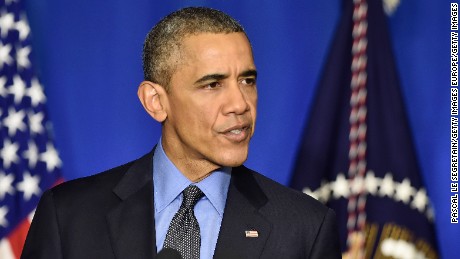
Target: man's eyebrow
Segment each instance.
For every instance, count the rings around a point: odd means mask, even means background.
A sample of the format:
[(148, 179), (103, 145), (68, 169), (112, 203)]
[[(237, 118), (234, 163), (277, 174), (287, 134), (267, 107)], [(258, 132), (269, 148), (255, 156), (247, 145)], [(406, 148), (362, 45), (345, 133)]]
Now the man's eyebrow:
[[(229, 77), (229, 76), (224, 74), (220, 74), (216, 73), (217, 74), (212, 74), (206, 75), (197, 80), (194, 84), (200, 84), (207, 81), (217, 81), (225, 79)], [(257, 78), (257, 71), (254, 69), (249, 69), (251, 70), (242, 71), (244, 72), (240, 73), (239, 77), (253, 77)]]
[(208, 81), (217, 81), (222, 80), (229, 77), (227, 76), (229, 75), (219, 74), (208, 74), (210, 75), (206, 75), (197, 80), (194, 84), (199, 84)]
[(257, 71), (255, 69), (252, 69), (244, 71), (238, 76), (243, 77), (253, 77), (257, 78)]

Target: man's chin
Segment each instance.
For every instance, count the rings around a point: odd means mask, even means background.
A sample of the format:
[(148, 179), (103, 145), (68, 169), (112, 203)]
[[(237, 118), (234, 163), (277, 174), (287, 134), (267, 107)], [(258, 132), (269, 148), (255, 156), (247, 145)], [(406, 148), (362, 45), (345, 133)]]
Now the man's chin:
[(221, 157), (218, 159), (221, 160), (217, 163), (223, 167), (236, 167), (241, 165), (247, 160), (248, 154), (247, 150), (245, 151), (241, 151), (236, 153), (230, 152), (232, 153), (222, 154), (221, 153)]

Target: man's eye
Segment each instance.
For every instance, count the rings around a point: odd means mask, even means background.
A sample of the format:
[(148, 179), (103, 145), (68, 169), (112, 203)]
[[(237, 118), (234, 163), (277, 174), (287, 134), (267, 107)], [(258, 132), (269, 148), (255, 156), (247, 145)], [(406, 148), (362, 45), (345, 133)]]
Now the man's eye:
[(214, 82), (210, 83), (204, 86), (205, 89), (213, 89), (220, 86), (220, 83), (218, 82)]
[(251, 86), (256, 84), (256, 79), (254, 78), (246, 78), (241, 81), (242, 83), (242, 84), (246, 85), (250, 85)]

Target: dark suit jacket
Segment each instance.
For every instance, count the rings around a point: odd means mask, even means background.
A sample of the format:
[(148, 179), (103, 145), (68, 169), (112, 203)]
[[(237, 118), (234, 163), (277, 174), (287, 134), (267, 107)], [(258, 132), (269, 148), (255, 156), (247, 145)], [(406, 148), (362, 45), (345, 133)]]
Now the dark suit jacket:
[[(135, 161), (93, 176), (66, 182), (44, 193), (36, 211), (21, 258), (46, 259), (62, 258), (95, 259), (115, 258), (120, 259), (155, 258), (157, 252), (155, 236), (154, 211), (153, 203), (152, 152)], [(340, 258), (340, 250), (334, 212), (307, 195), (287, 188), (243, 166), (233, 168), (224, 214), (215, 252), (214, 258)], [(245, 230), (256, 230), (259, 237), (245, 237)]]

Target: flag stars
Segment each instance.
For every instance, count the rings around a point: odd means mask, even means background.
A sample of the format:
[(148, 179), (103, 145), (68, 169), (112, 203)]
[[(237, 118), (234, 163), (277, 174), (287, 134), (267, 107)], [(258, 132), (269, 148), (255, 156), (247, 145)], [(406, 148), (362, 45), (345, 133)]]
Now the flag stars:
[(342, 173), (339, 173), (335, 181), (331, 183), (331, 188), (333, 192), (333, 196), (336, 198), (338, 198), (342, 197), (347, 198), (349, 195), (350, 191), (350, 187), (348, 183), (348, 181)]
[[(33, 68), (33, 48), (29, 41), (31, 30), (26, 18), (26, 13), (19, 4), (22, 0), (0, 0), (0, 120), (0, 126), (2, 133), (0, 141), (0, 230), (5, 236), (1, 241), (5, 241), (8, 234), (5, 230), (14, 230), (15, 224), (13, 220), (31, 220), (34, 212), (29, 211), (35, 207), (39, 196), (56, 181), (60, 173), (61, 160), (50, 138), (48, 128), (50, 124), (45, 110), (46, 96)], [(1, 251), (0, 258), (3, 258)]]
[(414, 195), (415, 191), (410, 182), (409, 179), (405, 178), (400, 184), (396, 184), (396, 187), (395, 200), (399, 200), (407, 204), (412, 196)]
[(30, 67), (29, 55), (31, 51), (31, 47), (29, 46), (25, 46), (27, 47), (20, 47), (17, 49), (16, 56), (16, 60), (18, 67), (22, 68), (26, 68)]
[(39, 152), (37, 147), (35, 143), (31, 141), (29, 141), (28, 145), (28, 149), (23, 153), (23, 157), (27, 159), (29, 168), (35, 168), (36, 165), (39, 158)]
[(2, 69), (4, 65), (4, 64), (11, 65), (13, 62), (13, 60), (10, 54), (12, 48), (10, 44), (3, 45), (1, 41), (0, 44), (0, 69)]
[(351, 187), (352, 189), (352, 193), (358, 194), (362, 192), (363, 191), (365, 191), (364, 180), (361, 176), (356, 176), (353, 180)]
[(7, 214), (9, 210), (7, 206), (5, 205), (6, 206), (1, 206), (0, 209), (0, 226), (5, 228), (9, 225), (7, 220), (6, 217)]
[(62, 163), (60, 159), (57, 151), (51, 143), (48, 143), (46, 146), (46, 152), (40, 154), (40, 161), (42, 161), (46, 163), (47, 171), (50, 172), (51, 172), (56, 168), (60, 167)]
[(27, 172), (26, 171), (23, 175), (23, 181), (18, 183), (17, 186), (17, 190), (21, 192), (23, 192), (24, 198), (25, 201), (29, 201), (33, 194), (34, 195), (39, 196), (41, 192), (40, 188), (39, 187), (40, 178), (38, 175), (32, 176)]
[(316, 199), (324, 203), (325, 203), (329, 200), (331, 192), (330, 184), (327, 181), (323, 180), (320, 187), (314, 192), (312, 192), (310, 188), (306, 187), (303, 189), (303, 193), (304, 193), (311, 196)]
[(35, 77), (31, 82), (31, 87), (26, 90), (26, 95), (30, 97), (31, 98), (31, 102), (33, 106), (36, 106), (41, 103), (45, 103), (46, 99), (46, 97), (43, 91), (43, 89), (41, 85), (37, 79)]
[(4, 13), (3, 12), (0, 16), (0, 34), (2, 38), (5, 38), (8, 34), (10, 30), (14, 28), (15, 23), (14, 19), (14, 15), (13, 13), (9, 13), (7, 12), (6, 14)]
[(14, 193), (14, 189), (12, 185), (12, 184), (14, 180), (14, 175), (12, 174), (6, 175), (5, 173), (1, 172), (0, 173), (0, 200), (3, 200), (7, 194), (13, 195)]
[(423, 212), (428, 203), (428, 198), (426, 192), (426, 191), (424, 188), (420, 188), (415, 195), (410, 207), (418, 209), (421, 212)]
[(41, 112), (34, 114), (30, 114), (28, 115), (29, 121), (29, 126), (32, 133), (37, 134), (38, 134), (44, 131), (44, 128), (42, 124), (44, 118), (44, 114)]
[(383, 198), (386, 196), (396, 202), (401, 202), (425, 215), (428, 219), (432, 221), (434, 217), (434, 213), (433, 209), (429, 203), (429, 199), (426, 193), (426, 190), (422, 188), (419, 190), (411, 185), (410, 179), (406, 178), (401, 182), (394, 181), (394, 180), (390, 171), (382, 178), (376, 177), (373, 171), (369, 169), (364, 178), (358, 177), (352, 180), (348, 179), (343, 173), (339, 173), (336, 179), (331, 181), (322, 180), (321, 186), (313, 190), (308, 187), (303, 187), (303, 192), (314, 197), (325, 204), (331, 199), (338, 199), (342, 197), (348, 199), (350, 195), (363, 192), (374, 196), (378, 196)]
[(16, 74), (13, 78), (13, 84), (14, 85), (10, 86), (9, 92), (14, 95), (14, 102), (16, 103), (20, 103), (22, 100), (25, 94), (26, 90), (26, 86), (24, 81), (17, 75)]
[(377, 193), (378, 186), (380, 185), (380, 180), (377, 178), (375, 176), (373, 171), (370, 171), (366, 174), (365, 179), (365, 184), (367, 192), (373, 195), (376, 195)]
[(16, 111), (14, 108), (10, 108), (8, 112), (8, 116), (4, 119), (3, 123), (7, 128), (8, 126), (8, 133), (10, 137), (13, 137), (17, 132), (19, 130), (24, 132), (26, 128), (26, 124), (24, 123), (25, 113), (23, 110)]
[(3, 147), (0, 152), (0, 155), (3, 161), (3, 167), (6, 168), (10, 168), (12, 163), (17, 163), (19, 159), (17, 153), (19, 149), (19, 145), (16, 143), (12, 143), (9, 139), (5, 139)]
[(387, 173), (384, 177), (384, 179), (382, 180), (379, 192), (379, 195), (382, 197), (387, 196), (390, 198), (392, 198), (394, 194), (395, 188), (395, 187), (392, 176), (390, 173)]
[(323, 202), (327, 202), (329, 200), (331, 192), (330, 184), (323, 180), (321, 183), (321, 186), (319, 190), (318, 191), (319, 200)]
[(19, 32), (19, 36), (20, 40), (24, 40), (29, 36), (30, 32), (30, 28), (27, 22), (26, 20), (25, 22), (25, 18), (22, 18), (20, 21), (16, 22), (15, 27), (15, 29)]

